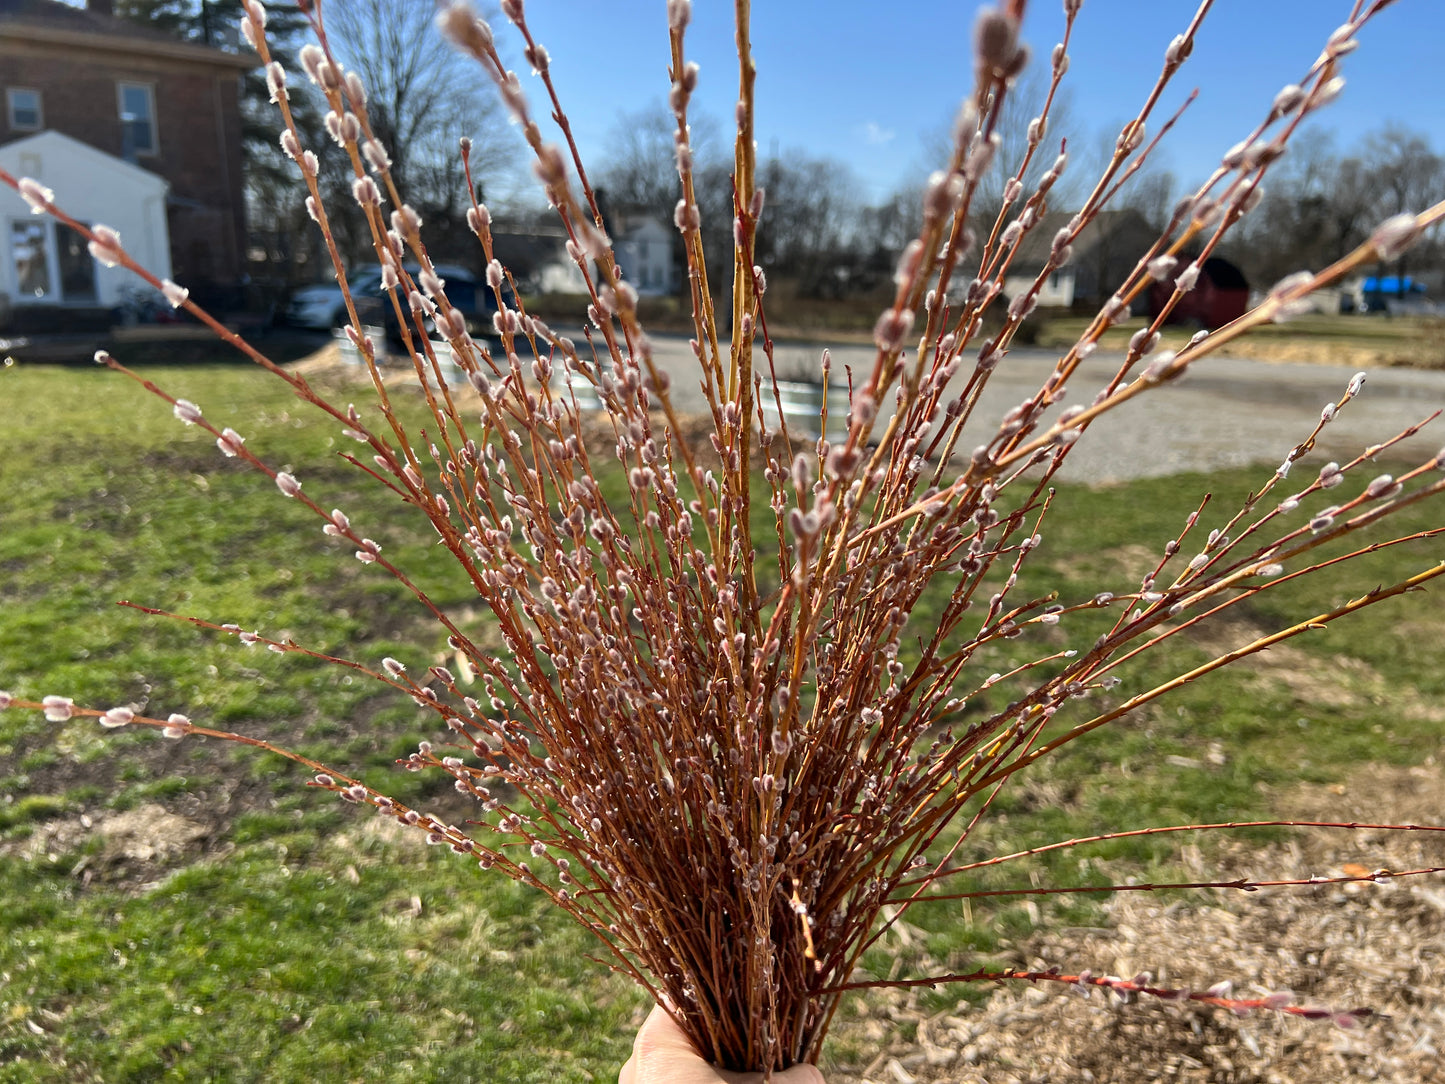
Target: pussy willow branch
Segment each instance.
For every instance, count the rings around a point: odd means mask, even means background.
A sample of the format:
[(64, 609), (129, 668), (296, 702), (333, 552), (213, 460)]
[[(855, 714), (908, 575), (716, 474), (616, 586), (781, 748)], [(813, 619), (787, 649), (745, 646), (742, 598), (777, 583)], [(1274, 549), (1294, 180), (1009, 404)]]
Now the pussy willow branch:
[[(1362, 15), (1358, 4), (1349, 22), (1332, 35), (1320, 58), (1298, 86), (1283, 89), (1260, 124), (1225, 156), (1220, 166), (1191, 197), (1181, 200), (1159, 241), (1139, 261), (1130, 276), (1056, 368), (1053, 385), (1060, 388), (1085, 356), (1092, 351), (1117, 314), (1151, 281), (1145, 269), (1167, 239), (1182, 223), (1188, 226), (1166, 250), (1172, 259), (1200, 232), (1212, 227), (1212, 236), (1191, 265), (1195, 275), (1229, 229), (1258, 200), (1260, 182), (1302, 120), (1331, 100), (1341, 81), (1333, 76), (1337, 60), (1357, 44), (1356, 34), (1384, 4), (1380, 2)], [(1068, 228), (1055, 239), (1051, 258), (1033, 288), (1036, 293), (1062, 248), (1066, 247), (1148, 157), (1182, 110), (1182, 106), (1107, 193), (1097, 188)], [(1186, 292), (1184, 285), (1178, 284), (1151, 325), (1131, 340), (1129, 351), (1106, 391), (1112, 392), (1131, 370)], [(1175, 39), (1166, 53), (1165, 69), (1150, 103), (1175, 69), (1192, 52), (1193, 36), (1205, 11), (1201, 9), (1188, 31)], [(1143, 132), (1144, 112), (1123, 130), (1116, 148), (1114, 168)], [(1209, 192), (1236, 168), (1240, 175), (1219, 198), (1210, 198)], [(1265, 132), (1283, 116), (1289, 121), (1269, 143), (1261, 141)], [(1025, 429), (1013, 438), (1015, 445), (1029, 430)], [(1077, 432), (1087, 429), (1087, 419)]]
[(1070, 975), (1057, 970), (1035, 971), (1009, 969), (1002, 971), (978, 971), (966, 974), (955, 974), (929, 979), (852, 983), (843, 984), (829, 992), (836, 992), (882, 987), (915, 988), (957, 982), (1014, 981), (1066, 983), (1083, 991), (1099, 988), (1122, 994), (1143, 994), (1168, 1001), (1193, 1001), (1243, 1014), (1257, 1010), (1267, 1010), (1308, 1019), (1334, 1019), (1344, 1027), (1352, 1026), (1343, 1018), (1350, 1018), (1355, 1024), (1376, 1014), (1369, 1008), (1341, 1010), (1289, 1004), (1289, 994), (1274, 994), (1261, 998), (1237, 999), (1228, 997), (1221, 990), (1227, 983), (1202, 991), (1152, 986), (1146, 974), (1129, 981), (1113, 976), (1097, 976), (1087, 972)]
[[(1440, 218), (1442, 208), (1382, 225), (1368, 244), (1316, 277), (1287, 280), (1246, 321), (1127, 376), (1157, 346), (1156, 323), (1134, 339), (1100, 399), (1045, 426), (1043, 415), (1122, 308), (1207, 228), (1211, 247), (1253, 205), (1260, 179), (1301, 120), (1338, 92), (1333, 68), (1375, 6), (1357, 7), (1301, 87), (1287, 88), (1241, 151), (1231, 151), (1037, 393), (1009, 413), (948, 485), (953, 450), (1044, 278), (1017, 299), (954, 399), (947, 390), (1066, 159), (1062, 154), (1027, 196), (1021, 180), (1040, 145), (1065, 65), (1078, 4), (1070, 0), (1047, 98), (955, 319), (945, 291), (972, 238), (965, 219), (997, 148), (1002, 107), (1027, 54), (1017, 40), (1022, 0), (982, 15), (975, 38), (975, 79), (945, 168), (925, 189), (919, 232), (900, 258), (893, 298), (876, 325), (873, 365), (847, 393), (847, 438), (795, 457), (790, 435), (755, 434), (758, 330), (775, 378), (754, 246), (764, 201), (755, 179), (749, 0), (737, 0), (740, 94), (733, 178), (733, 330), (725, 369), (703, 258), (685, 110), (698, 74), (681, 52), (691, 6), (670, 0), (668, 19), (681, 200), (675, 221), (689, 256), (697, 355), (721, 468), (705, 474), (686, 440), (601, 219), (542, 47), (528, 28), (521, 0), (502, 0), (569, 150), (548, 144), (487, 25), (460, 4), (442, 10), (442, 26), (488, 73), (521, 129), (587, 289), (590, 358), (507, 298), (486, 209), (470, 193), (468, 224), (484, 249), (500, 350), (474, 342), (425, 252), (419, 215), (395, 191), (385, 150), (372, 137), (361, 78), (336, 66), (318, 10), (311, 11), (319, 43), (301, 61), (329, 104), (328, 129), (344, 151), (431, 425), (412, 434), (395, 416), (353, 304), (348, 312), (396, 450), (350, 409), (343, 412), (250, 351), (375, 453), (374, 466), (344, 457), (424, 514), (497, 621), (512, 659), (484, 653), (361, 534), (190, 404), (143, 384), (325, 521), (323, 528), (407, 586), (449, 632), (448, 644), (483, 683), (475, 698), (439, 665), (418, 681), (395, 659), (374, 667), (195, 618), (191, 623), (365, 672), (436, 712), (474, 763), (421, 746), (405, 766), (445, 772), (482, 810), (469, 833), (427, 818), (305, 758), (319, 785), (541, 889), (588, 929), (717, 1062), (771, 1070), (815, 1057), (862, 951), (938, 877), (957, 849), (919, 878), (946, 825), (973, 802), (976, 824), (1004, 783), (1041, 756), (1208, 671), (1440, 576), (1442, 565), (1222, 656), (1045, 741), (1046, 728), (1064, 703), (1110, 686), (1132, 643), (1156, 643), (1194, 621), (1168, 622), (1186, 607), (1212, 612), (1342, 560), (1333, 557), (1283, 575), (1282, 563), (1440, 493), (1441, 482), (1418, 484), (1440, 456), (1289, 529), (1276, 517), (1344, 479), (1392, 438), (1261, 515), (1255, 505), (1314, 444), (1322, 422), (1167, 587), (1155, 587), (1199, 520), (1196, 512), (1137, 589), (1078, 603), (1013, 593), (1052, 507), (1051, 479), (1089, 423)], [(1164, 68), (1080, 215), (1054, 240), (1048, 266), (1063, 266), (1073, 240), (1158, 146), (1143, 130), (1188, 52), (1208, 1), (1166, 52)], [(1050, 649), (981, 681), (968, 670), (984, 650), (1118, 600), (1114, 627), (1089, 650)], [(592, 384), (611, 424), (626, 497), (603, 501), (574, 394), (552, 388), (557, 370)], [(761, 467), (779, 544), (776, 590), (765, 596), (749, 526), (754, 463)], [(928, 581), (957, 578), (917, 662), (899, 657), (909, 619)], [(323, 237), (336, 254), (315, 171), (269, 58), (268, 74)], [(1028, 690), (986, 719), (966, 722), (963, 699), (1028, 683)], [(473, 386), (475, 400), (447, 387), (428, 321)], [(39, 185), (3, 176), (34, 205), (76, 228)], [(118, 264), (134, 267), (115, 237), (79, 229)], [(264, 38), (264, 11), (247, 0), (248, 37)], [(71, 717), (70, 703), (21, 701), (4, 702)], [(172, 736), (226, 733), (149, 720)], [(927, 315), (917, 352), (905, 359), (918, 309)], [(110, 709), (105, 726), (140, 721), (127, 709)], [(541, 872), (500, 852), (521, 847)], [(509, 782), (523, 802), (488, 789)]]
[(1072, 728), (1064, 734), (1023, 755), (1016, 761), (976, 781), (975, 786), (982, 787), (1010, 775), (1089, 732), (1125, 715), (1171, 691), (1238, 660), (1308, 631), (1325, 627), (1329, 622), (1391, 598), (1422, 588), (1427, 583), (1445, 574), (1445, 562), (1441, 562), (1393, 586), (1375, 590), (1331, 610), (1323, 612), (1280, 631), (1254, 640), (1153, 688), (1130, 698), (1120, 705)]
[(1082, 845), (1126, 839), (1187, 832), (1236, 830), (1269, 827), (1298, 827), (1352, 830), (1372, 830), (1445, 832), (1445, 826), (1409, 824), (1398, 825), (1353, 821), (1322, 821), (1291, 819), (1280, 820), (1237, 821), (1161, 826), (1106, 833), (1070, 839), (971, 862), (953, 865), (931, 876), (911, 882), (904, 881), (902, 886), (935, 883), (945, 877), (978, 870), (1005, 863)]
[[(1263, 880), (1243, 878), (1207, 881), (1130, 882), (1097, 886), (1066, 886), (981, 890), (967, 892), (930, 894), (926, 898), (931, 901), (1038, 896), (1109, 894), (1138, 891), (1152, 892), (1165, 890), (1202, 889), (1225, 889), (1253, 892), (1262, 888), (1307, 886), (1348, 883), (1382, 883), (1391, 880), (1445, 872), (1445, 867), (1424, 867), (1400, 871), (1381, 869), (1370, 873)], [(889, 904), (915, 902), (911, 896), (898, 900), (889, 900)], [(1397, 830), (1409, 831), (1402, 826), (1390, 826)]]
[[(1102, 415), (1164, 383), (1179, 377), (1193, 364), (1250, 331), (1275, 320), (1281, 308), (1339, 280), (1362, 265), (1378, 259), (1378, 251), (1373, 241), (1368, 241), (1303, 283), (1295, 284), (1279, 295), (1271, 295), (1258, 307), (1199, 342), (1186, 347), (1156, 371), (1141, 376), (1064, 421), (1056, 422), (1033, 440), (990, 462), (986, 467), (971, 465), (951, 484), (927, 499), (914, 501), (900, 511), (847, 537), (847, 547), (853, 548), (888, 529), (904, 523), (925, 512), (928, 504), (941, 498), (948, 499), (999, 474), (1006, 467), (1029, 461), (1033, 456), (1051, 449), (1065, 432), (1080, 429)], [(1445, 219), (1445, 200), (1414, 217), (1420, 231)]]

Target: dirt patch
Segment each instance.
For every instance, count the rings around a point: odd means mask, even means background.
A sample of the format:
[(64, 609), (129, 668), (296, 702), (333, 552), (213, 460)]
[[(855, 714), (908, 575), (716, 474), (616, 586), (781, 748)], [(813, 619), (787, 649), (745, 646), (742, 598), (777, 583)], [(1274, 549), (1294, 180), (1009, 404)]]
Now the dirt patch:
[(118, 862), (168, 863), (184, 855), (208, 835), (209, 830), (206, 825), (168, 812), (158, 804), (146, 804), (135, 809), (103, 817), (93, 825), (93, 833), (104, 841), (103, 859)]
[(104, 814), (94, 817), (87, 814), (46, 822), (25, 838), (0, 848), (26, 860), (46, 858), (55, 863), (82, 850), (92, 840), (100, 840), (100, 848), (80, 857), (71, 873), (88, 881), (96, 876), (106, 881), (146, 879), (162, 868), (188, 861), (200, 854), (204, 841), (213, 834), (213, 826), (168, 811), (158, 804), (149, 803), (127, 811)]
[(1274, 343), (1261, 336), (1253, 336), (1233, 347), (1221, 347), (1220, 356), (1243, 358), (1271, 363), (1305, 363), (1364, 369), (1386, 367), (1414, 368), (1431, 370), (1445, 368), (1445, 353), (1437, 343), (1432, 343), (1423, 337), (1417, 341), (1405, 341), (1387, 346), (1327, 342), (1295, 341)]
[[(1040, 1084), (1059, 1081), (1126, 1082), (1161, 1080), (1227, 1084), (1282, 1084), (1363, 1079), (1409, 1084), (1445, 1081), (1445, 880), (1429, 876), (1388, 882), (1212, 893), (1202, 902), (1164, 902), (1144, 894), (1116, 896), (1107, 907), (1107, 928), (1044, 930), (1014, 948), (1015, 965), (1125, 975), (1147, 970), (1161, 983), (1199, 989), (1228, 978), (1239, 997), (1291, 990), (1299, 1002), (1338, 1008), (1369, 1007), (1384, 1015), (1353, 1031), (1270, 1013), (1244, 1015), (1157, 1001), (1123, 1005), (1114, 997), (1083, 998), (1070, 987), (1001, 987), (983, 1007), (926, 1015), (911, 992), (893, 992), (870, 1000), (866, 1017), (850, 1019), (839, 1030), (855, 1042), (874, 1038), (879, 1054), (862, 1072), (830, 1068), (829, 1084)], [(1235, 842), (1208, 875), (1301, 878), (1383, 868), (1398, 870), (1445, 865), (1445, 833), (1304, 830), (1292, 842), (1264, 847)], [(1344, 786), (1304, 788), (1280, 799), (1279, 808), (1320, 819), (1445, 824), (1445, 771), (1433, 763), (1408, 770), (1370, 766)], [(905, 1043), (896, 1033), (911, 1023), (917, 1038)]]

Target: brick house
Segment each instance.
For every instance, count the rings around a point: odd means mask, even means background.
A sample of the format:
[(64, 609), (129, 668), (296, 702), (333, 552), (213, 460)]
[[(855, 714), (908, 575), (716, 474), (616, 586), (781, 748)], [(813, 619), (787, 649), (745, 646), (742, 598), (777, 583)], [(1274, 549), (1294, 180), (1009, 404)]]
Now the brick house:
[[(122, 162), (159, 176), (169, 185), (165, 203), (172, 276), (199, 297), (235, 289), (243, 274), (245, 229), (240, 102), (241, 76), (258, 62), (250, 53), (234, 53), (182, 41), (112, 16), (109, 0), (90, 0), (86, 9), (50, 0), (0, 0), (0, 148), (48, 131), (60, 133)], [(65, 186), (46, 179), (63, 201)], [(0, 291), (9, 269), (0, 267)]]

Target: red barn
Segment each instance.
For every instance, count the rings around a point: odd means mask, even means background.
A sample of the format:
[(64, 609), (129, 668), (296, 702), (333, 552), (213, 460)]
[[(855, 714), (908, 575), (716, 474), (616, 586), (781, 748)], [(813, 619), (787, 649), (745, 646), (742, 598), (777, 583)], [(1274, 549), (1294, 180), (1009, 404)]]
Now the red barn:
[[(1204, 261), (1198, 283), (1192, 291), (1184, 294), (1169, 316), (1167, 323), (1196, 325), (1211, 330), (1219, 328), (1243, 315), (1248, 309), (1249, 286), (1242, 272), (1231, 262), (1220, 257), (1210, 257)], [(1157, 318), (1173, 293), (1175, 284), (1171, 281), (1152, 283), (1148, 296), (1150, 318)]]

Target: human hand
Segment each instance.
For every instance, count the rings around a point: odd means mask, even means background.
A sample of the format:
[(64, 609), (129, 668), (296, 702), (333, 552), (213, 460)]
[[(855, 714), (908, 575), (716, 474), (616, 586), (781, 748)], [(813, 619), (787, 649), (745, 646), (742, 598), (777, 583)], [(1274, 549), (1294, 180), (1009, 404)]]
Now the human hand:
[[(720, 1070), (707, 1063), (695, 1050), (683, 1032), (661, 1007), (655, 1006), (636, 1036), (632, 1055), (621, 1069), (619, 1084), (760, 1084), (763, 1078), (759, 1072), (744, 1073)], [(813, 1065), (799, 1065), (773, 1075), (775, 1084), (826, 1084), (821, 1074)]]

